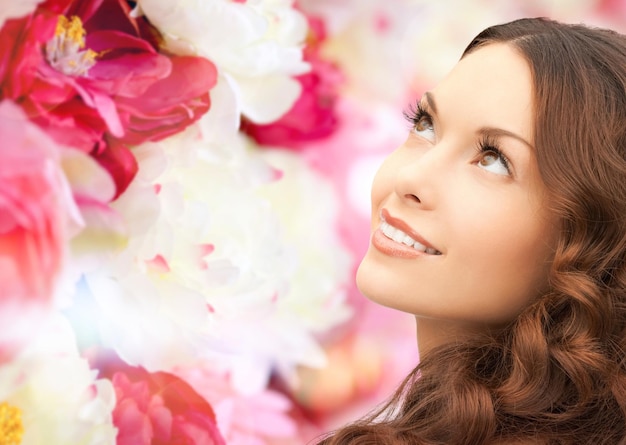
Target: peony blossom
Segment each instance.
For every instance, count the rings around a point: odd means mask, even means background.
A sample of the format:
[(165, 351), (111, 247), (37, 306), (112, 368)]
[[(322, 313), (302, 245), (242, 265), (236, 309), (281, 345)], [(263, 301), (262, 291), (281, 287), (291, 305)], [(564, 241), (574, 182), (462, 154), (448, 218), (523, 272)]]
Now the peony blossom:
[(10, 362), (0, 367), (0, 438), (4, 443), (26, 445), (62, 445), (73, 444), (96, 445), (115, 445), (116, 429), (113, 424), (112, 412), (115, 405), (115, 394), (110, 381), (96, 378), (97, 372), (89, 368), (87, 361), (78, 356), (74, 334), (66, 320), (57, 315), (44, 324), (39, 335), (18, 355)]
[(215, 66), (204, 57), (168, 56), (158, 52), (158, 32), (143, 19), (132, 18), (126, 0), (109, 0), (80, 2), (68, 0), (48, 0), (29, 16), (8, 22), (0, 32), (0, 96), (19, 101), (32, 119), (46, 130), (57, 141), (91, 154), (109, 171), (115, 180), (118, 194), (124, 190), (136, 172), (136, 162), (127, 147), (148, 140), (158, 140), (181, 130), (204, 114), (210, 107), (209, 91), (216, 82)]
[[(141, 167), (137, 179), (113, 205), (125, 221), (130, 238), (125, 248), (114, 258), (86, 277), (87, 284), (100, 308), (100, 328), (105, 345), (114, 349), (128, 363), (143, 366), (151, 371), (164, 370), (187, 363), (201, 353), (230, 350), (235, 355), (249, 349), (238, 334), (229, 339), (223, 329), (265, 320), (276, 309), (275, 298), (284, 286), (293, 257), (280, 238), (279, 226), (267, 203), (253, 195), (254, 184), (271, 178), (272, 170), (262, 162), (249, 160), (241, 148), (231, 147), (231, 164), (197, 158), (202, 143), (194, 128), (160, 143), (137, 147), (136, 152)], [(268, 369), (264, 367), (258, 371), (267, 379)], [(302, 354), (303, 348), (294, 348), (293, 353)]]
[[(349, 270), (347, 253), (336, 243), (333, 249), (321, 249), (327, 243), (335, 243), (333, 221), (335, 213), (332, 192), (322, 179), (308, 172), (306, 166), (299, 164), (283, 174), (262, 159), (259, 151), (246, 147), (244, 138), (238, 138), (224, 153), (207, 147), (195, 125), (186, 131), (159, 143), (136, 147), (140, 167), (138, 177), (113, 205), (124, 220), (130, 237), (124, 249), (109, 262), (86, 276), (86, 283), (99, 308), (99, 326), (103, 342), (127, 362), (155, 372), (191, 363), (200, 357), (231, 373), (233, 386), (242, 393), (251, 394), (266, 388), (272, 372), (292, 373), (296, 365), (319, 366), (324, 364), (324, 355), (315, 335), (345, 320), (350, 312), (344, 301), (344, 286)], [(261, 185), (282, 178), (292, 178), (277, 189), (288, 195), (289, 199), (273, 201), (262, 196)], [(322, 195), (325, 206), (314, 205)]]
[(110, 377), (115, 389), (117, 401), (113, 414), (113, 420), (118, 430), (117, 445), (166, 445), (175, 444), (198, 445), (226, 445), (217, 426), (214, 412), (210, 404), (183, 380), (173, 374), (162, 372), (150, 373), (139, 367), (131, 367), (111, 357), (100, 359), (99, 366), (105, 376)]
[(336, 128), (338, 123), (335, 106), (343, 78), (339, 69), (336, 65), (324, 59), (321, 54), (321, 49), (326, 35), (324, 22), (319, 18), (312, 16), (308, 16), (310, 30), (304, 54), (305, 60), (311, 64), (311, 71), (296, 77), (302, 88), (302, 92), (289, 111), (276, 121), (268, 124), (257, 124), (247, 119), (243, 120), (242, 130), (253, 138), (261, 145), (269, 145), (290, 148), (298, 148), (304, 143), (326, 138), (332, 134)]
[(302, 45), (306, 36), (307, 26), (305, 17), (293, 7), (293, 0), (267, 0), (240, 2), (225, 0), (208, 0), (200, 2), (193, 0), (139, 0), (135, 14), (144, 14), (163, 34), (167, 47), (172, 51), (200, 55), (208, 58), (218, 66), (221, 74), (227, 78), (229, 87), (234, 91), (238, 111), (254, 122), (267, 123), (274, 121), (287, 111), (300, 95), (301, 87), (293, 77), (308, 71), (310, 66), (302, 60)]
[(298, 427), (296, 421), (289, 416), (294, 408), (292, 401), (286, 396), (276, 391), (267, 389), (248, 395), (240, 393), (233, 387), (231, 379), (228, 374), (215, 372), (210, 364), (205, 362), (199, 362), (190, 367), (175, 370), (176, 375), (182, 378), (207, 400), (211, 402), (216, 414), (218, 427), (229, 445), (265, 445), (277, 440), (292, 439), (297, 433)]
[(31, 123), (17, 106), (9, 101), (2, 101), (0, 105), (0, 133), (3, 137), (3, 142), (0, 146), (0, 326), (0, 363), (13, 354), (38, 325), (40, 317), (50, 308), (57, 278), (62, 268), (70, 224), (80, 224), (80, 216), (74, 203), (61, 166), (62, 149), (36, 126)]

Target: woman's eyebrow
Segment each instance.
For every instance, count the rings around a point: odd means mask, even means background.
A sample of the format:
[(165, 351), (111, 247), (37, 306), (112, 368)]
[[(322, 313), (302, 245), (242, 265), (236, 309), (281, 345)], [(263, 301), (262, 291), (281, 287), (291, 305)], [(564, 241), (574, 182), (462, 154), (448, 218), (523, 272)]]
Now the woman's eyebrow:
[[(510, 137), (515, 139), (523, 143), (533, 150), (534, 150), (534, 146), (531, 143), (521, 136), (511, 131), (495, 127), (481, 127), (477, 132), (479, 135), (489, 137)], [(426, 102), (429, 109), (431, 110), (432, 114), (437, 114), (437, 109), (436, 102), (434, 96), (431, 92), (424, 92), (423, 97)]]
[(534, 146), (531, 143), (521, 136), (511, 131), (500, 128), (492, 127), (481, 127), (476, 133), (484, 137), (495, 137), (493, 138), (509, 137), (513, 138), (523, 143), (528, 146), (531, 150), (535, 150)]
[(434, 114), (437, 114), (437, 109), (434, 97), (431, 92), (425, 92), (423, 96), (426, 101), (429, 108)]

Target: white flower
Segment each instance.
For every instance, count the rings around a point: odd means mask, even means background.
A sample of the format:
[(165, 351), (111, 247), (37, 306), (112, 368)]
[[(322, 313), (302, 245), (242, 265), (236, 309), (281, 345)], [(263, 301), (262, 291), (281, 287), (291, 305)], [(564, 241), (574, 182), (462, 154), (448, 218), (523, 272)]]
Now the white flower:
[(285, 312), (296, 316), (298, 322), (315, 332), (323, 332), (347, 320), (352, 313), (345, 301), (345, 290), (350, 282), (353, 260), (348, 250), (340, 241), (338, 233), (338, 222), (339, 214), (337, 192), (330, 181), (314, 171), (303, 157), (291, 151), (266, 149), (260, 152), (262, 158), (275, 168), (283, 172), (280, 180), (266, 184), (259, 189), (260, 195), (268, 199), (279, 216), (285, 232), (287, 242), (295, 247), (298, 253), (298, 266), (290, 282), (290, 287), (286, 298), (281, 299), (279, 305)]
[(0, 27), (2, 27), (6, 21), (6, 20), (18, 18), (22, 17), (34, 11), (39, 3), (44, 0), (21, 0), (17, 1), (13, 0), (0, 0)]
[(12, 422), (3, 424), (6, 431), (2, 431), (2, 419), (0, 419), (0, 438), (4, 438), (12, 432), (22, 439), (20, 445), (64, 445), (68, 444), (102, 445), (115, 443), (116, 430), (112, 422), (112, 411), (115, 405), (115, 394), (111, 383), (107, 380), (96, 380), (96, 371), (90, 369), (86, 360), (79, 357), (71, 328), (63, 318), (55, 316), (41, 330), (41, 334), (12, 361), (0, 367), (0, 409), (10, 416)]
[(236, 96), (238, 110), (255, 122), (266, 123), (276, 120), (287, 111), (299, 96), (301, 89), (299, 84), (293, 77), (309, 70), (309, 65), (302, 60), (302, 48), (307, 31), (307, 23), (305, 17), (293, 8), (293, 0), (253, 0), (242, 3), (228, 0), (139, 0), (136, 14), (143, 13), (164, 34), (168, 48), (176, 53), (190, 53), (206, 57), (216, 64), (221, 75), (226, 76)]
[[(315, 336), (347, 319), (349, 311), (344, 299), (344, 285), (348, 279), (350, 263), (347, 253), (337, 242), (334, 224), (336, 213), (332, 188), (293, 155), (284, 161), (273, 155), (277, 165), (285, 169), (282, 180), (262, 191), (261, 187), (280, 176), (257, 151), (246, 148), (244, 138), (232, 138), (230, 151), (217, 151), (207, 147), (196, 125), (183, 133), (156, 144), (146, 144), (133, 150), (139, 161), (139, 175), (113, 206), (125, 220), (130, 237), (125, 248), (97, 271), (87, 274), (86, 282), (99, 307), (97, 313), (103, 342), (116, 350), (125, 361), (155, 371), (191, 363), (200, 357), (215, 363), (216, 369), (231, 373), (233, 384), (241, 393), (252, 394), (265, 388), (274, 369), (290, 375), (297, 365), (322, 366), (326, 358)], [(328, 205), (319, 206), (319, 198)]]
[(255, 184), (270, 179), (273, 171), (261, 162), (248, 159), (242, 147), (233, 150), (233, 158), (198, 158), (200, 141), (197, 128), (193, 127), (186, 132), (158, 144), (151, 144), (135, 149), (140, 167), (138, 177), (113, 205), (125, 221), (130, 237), (126, 248), (97, 271), (87, 275), (87, 284), (101, 308), (99, 312), (103, 341), (114, 348), (129, 363), (142, 365), (152, 371), (165, 370), (193, 359), (210, 343), (230, 351), (237, 351), (237, 338), (215, 340), (220, 334), (217, 320), (236, 320), (243, 324), (265, 319), (275, 308), (274, 301), (292, 267), (292, 254), (281, 239), (280, 226), (268, 203), (254, 194)]
[[(65, 263), (56, 287), (55, 300), (55, 307), (66, 312), (75, 310), (77, 294), (83, 274), (97, 269), (127, 242), (127, 230), (120, 215), (113, 209), (109, 203), (115, 194), (115, 185), (111, 176), (94, 158), (78, 150), (69, 149), (62, 152), (61, 167), (69, 186), (70, 192), (77, 205), (75, 222), (69, 227), (68, 250)], [(75, 327), (89, 325), (84, 318), (80, 316), (71, 320)], [(77, 331), (79, 340), (84, 341), (84, 330)]]
[(159, 145), (149, 143), (135, 149), (134, 153), (140, 165), (138, 175), (121, 197), (112, 204), (124, 222), (128, 238), (124, 247), (96, 269), (85, 274), (87, 289), (82, 290), (93, 295), (99, 308), (97, 312), (88, 311), (99, 318), (92, 321), (98, 325), (104, 344), (116, 349), (121, 358), (132, 365), (141, 365), (152, 371), (168, 369), (173, 365), (187, 362), (194, 354), (194, 334), (203, 330), (208, 322), (208, 314), (203, 296), (180, 280), (165, 279), (167, 274), (165, 258), (169, 259), (175, 243), (174, 230), (184, 201), (177, 184), (166, 185), (157, 191), (153, 181), (162, 174), (168, 162)]

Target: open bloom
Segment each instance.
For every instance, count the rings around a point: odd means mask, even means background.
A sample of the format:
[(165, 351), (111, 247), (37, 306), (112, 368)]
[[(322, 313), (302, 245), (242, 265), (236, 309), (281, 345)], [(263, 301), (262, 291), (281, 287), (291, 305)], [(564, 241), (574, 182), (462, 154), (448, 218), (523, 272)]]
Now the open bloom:
[(67, 239), (67, 228), (70, 221), (79, 222), (80, 217), (61, 167), (61, 148), (36, 126), (30, 122), (19, 107), (7, 100), (0, 103), (0, 132), (4, 142), (0, 145), (0, 326), (0, 363), (12, 355), (39, 324), (39, 318), (50, 308), (56, 281), (64, 258)]
[(130, 367), (113, 356), (104, 357), (98, 358), (100, 368), (104, 375), (110, 378), (115, 388), (117, 403), (113, 412), (113, 420), (118, 430), (117, 445), (165, 445), (174, 444), (197, 445), (225, 445), (225, 441), (217, 427), (214, 411), (208, 402), (183, 380), (173, 374), (162, 372), (150, 373), (141, 367)]
[(157, 31), (143, 19), (130, 18), (128, 2), (120, 0), (87, 1), (49, 0), (28, 17), (7, 22), (0, 34), (0, 96), (19, 101), (32, 119), (44, 128), (57, 141), (91, 154), (110, 171), (116, 182), (118, 194), (126, 187), (136, 172), (136, 162), (127, 147), (148, 140), (158, 140), (181, 130), (204, 114), (210, 107), (209, 91), (215, 83), (216, 69), (210, 61), (201, 57), (164, 55), (158, 52)]
[(218, 373), (213, 371), (214, 367), (207, 363), (200, 362), (191, 367), (177, 369), (175, 372), (211, 403), (215, 411), (218, 425), (229, 445), (265, 445), (281, 439), (293, 438), (297, 432), (297, 424), (289, 415), (290, 411), (294, 408), (290, 398), (276, 391), (267, 389), (253, 394), (241, 394), (234, 389), (229, 375), (225, 373)]
[[(87, 284), (100, 308), (100, 329), (104, 343), (115, 350), (128, 363), (142, 366), (151, 371), (168, 370), (212, 349), (228, 350), (231, 357), (249, 349), (239, 335), (230, 336), (222, 329), (248, 325), (245, 338), (254, 338), (254, 325), (276, 309), (275, 300), (285, 284), (285, 276), (294, 258), (280, 238), (279, 225), (267, 203), (253, 194), (253, 183), (270, 176), (271, 169), (261, 162), (235, 158), (228, 162), (212, 162), (196, 158), (201, 142), (194, 127), (183, 133), (156, 144), (145, 144), (135, 149), (141, 167), (137, 178), (113, 205), (126, 222), (130, 237), (128, 243), (115, 259), (86, 276)], [(303, 347), (294, 347), (290, 354), (307, 355)], [(265, 376), (267, 372), (265, 365), (257, 370)], [(277, 345), (267, 344), (272, 348), (281, 349)]]
[[(113, 205), (126, 222), (130, 237), (124, 249), (109, 263), (86, 275), (86, 283), (99, 308), (99, 327), (104, 344), (113, 349), (127, 362), (153, 371), (164, 370), (187, 364), (200, 356), (213, 361), (231, 374), (234, 387), (249, 394), (266, 387), (271, 373), (278, 369), (288, 374), (298, 365), (319, 366), (324, 365), (324, 356), (315, 335), (344, 321), (349, 315), (343, 286), (349, 270), (349, 261), (334, 235), (333, 219), (336, 215), (331, 191), (323, 180), (306, 171), (306, 165), (285, 163), (293, 180), (285, 181), (276, 194), (288, 194), (290, 199), (273, 202), (260, 196), (260, 184), (281, 176), (260, 158), (259, 151), (245, 150), (244, 138), (239, 138), (240, 147), (230, 145), (228, 162), (223, 161), (215, 151), (209, 151), (193, 125), (187, 131), (158, 143), (145, 144), (134, 149), (141, 167), (136, 179)], [(329, 256), (318, 248), (329, 243), (336, 247)], [(288, 243), (282, 226), (287, 224), (294, 234)], [(282, 225), (277, 213), (278, 207), (287, 216)], [(321, 195), (326, 205), (320, 208), (315, 204)], [(292, 241), (302, 238), (302, 244)]]
[(89, 368), (87, 361), (79, 357), (73, 332), (67, 321), (59, 316), (54, 316), (44, 325), (40, 334), (14, 359), (0, 367), (0, 444), (38, 445), (42, 444), (53, 445), (80, 444), (89, 445), (115, 445), (116, 430), (113, 424), (112, 412), (115, 404), (115, 395), (110, 381), (96, 378), (96, 371)]

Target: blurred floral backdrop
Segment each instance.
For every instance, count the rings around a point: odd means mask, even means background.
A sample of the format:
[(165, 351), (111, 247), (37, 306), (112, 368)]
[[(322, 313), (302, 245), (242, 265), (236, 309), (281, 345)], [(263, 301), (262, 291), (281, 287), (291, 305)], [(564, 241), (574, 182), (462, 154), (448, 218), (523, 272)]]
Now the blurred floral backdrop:
[(0, 444), (187, 444), (282, 445), (307, 443), (318, 435), (363, 414), (387, 397), (418, 359), (412, 318), (371, 304), (354, 287), (354, 271), (369, 241), (369, 182), (382, 158), (402, 141), (408, 129), (401, 112), (454, 64), (467, 42), (486, 26), (524, 16), (541, 16), (626, 30), (626, 2), (619, 0), (445, 1), (399, 0), (0, 0)]

